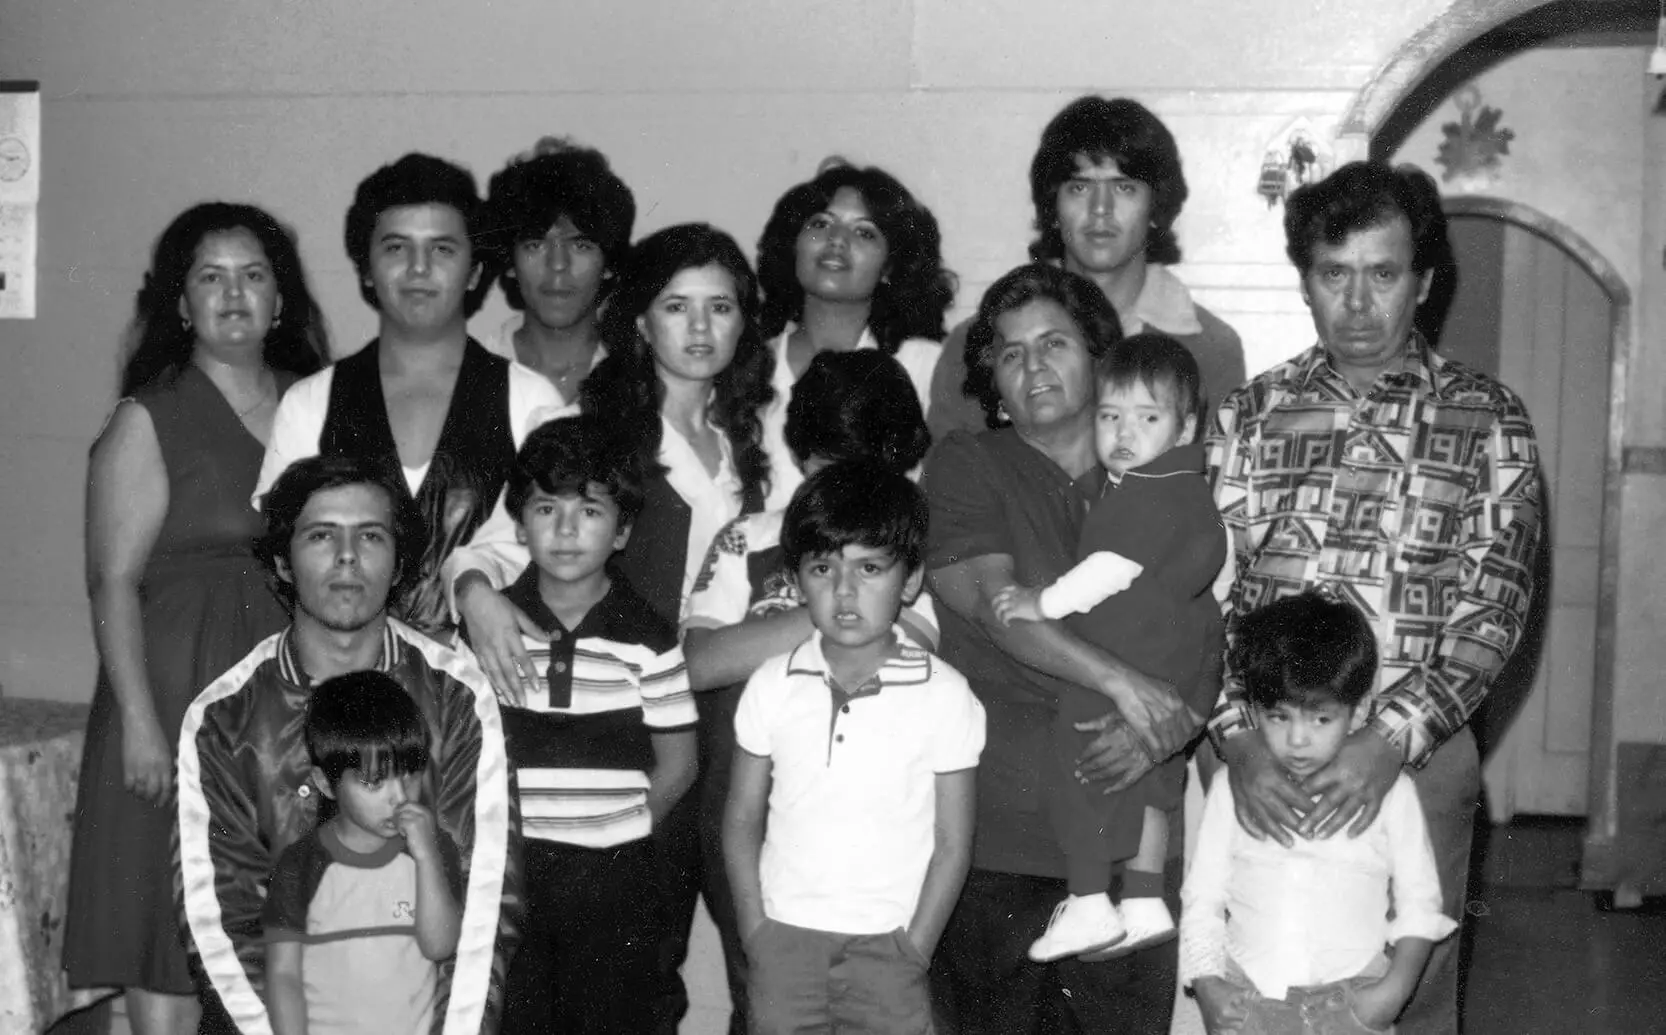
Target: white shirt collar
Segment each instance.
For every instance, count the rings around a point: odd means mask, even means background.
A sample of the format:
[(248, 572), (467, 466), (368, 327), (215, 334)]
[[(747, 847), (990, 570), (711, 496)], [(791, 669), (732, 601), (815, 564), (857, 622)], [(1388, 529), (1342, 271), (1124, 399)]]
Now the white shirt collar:
[(1188, 289), (1167, 266), (1147, 265), (1145, 278), (1141, 291), (1129, 313), (1121, 315), (1124, 332), (1128, 334), (1139, 333), (1148, 328), (1172, 335), (1189, 335), (1201, 333), (1202, 326), (1196, 312), (1196, 306)]

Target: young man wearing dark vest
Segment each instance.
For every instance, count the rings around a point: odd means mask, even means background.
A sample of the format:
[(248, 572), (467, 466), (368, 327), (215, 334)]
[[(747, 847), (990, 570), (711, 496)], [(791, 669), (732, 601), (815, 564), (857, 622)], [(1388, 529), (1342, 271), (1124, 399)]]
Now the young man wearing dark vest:
[(257, 499), (293, 461), (316, 454), (360, 457), (383, 465), (419, 506), (429, 533), (416, 583), (394, 609), (405, 621), (431, 632), (446, 624), (447, 615), (437, 569), (452, 548), (469, 540), (500, 504), (508, 468), (527, 433), (560, 410), (561, 399), (549, 382), (529, 369), (492, 354), (467, 335), (466, 320), (480, 305), (490, 281), (474, 248), (481, 203), (472, 175), (455, 163), (413, 152), (362, 180), (346, 216), (345, 245), (359, 278), (361, 297), (379, 313), (378, 335), (359, 351), (290, 388), (280, 405), (257, 487)]

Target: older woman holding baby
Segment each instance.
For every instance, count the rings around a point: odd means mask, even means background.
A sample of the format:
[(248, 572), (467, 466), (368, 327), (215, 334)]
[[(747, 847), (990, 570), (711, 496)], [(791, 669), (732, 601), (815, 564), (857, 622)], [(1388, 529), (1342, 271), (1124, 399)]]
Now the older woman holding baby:
[[(1047, 584), (1073, 566), (1088, 498), (1104, 478), (1093, 447), (1096, 400), (1093, 363), (1123, 337), (1117, 314), (1092, 282), (1044, 263), (1012, 270), (987, 290), (968, 335), (966, 391), (983, 405), (990, 431), (950, 433), (930, 457), (923, 485), (932, 505), (928, 571), (942, 632), (941, 655), (965, 675), (989, 714), (989, 740), (979, 768), (977, 838), (971, 875), (935, 958), (940, 1011), (949, 1029), (963, 1033), (1032, 1030), (1042, 1015), (1069, 1015), (1064, 1027), (1100, 1032), (1166, 1031), (1173, 1002), (1176, 959), (1172, 942), (1097, 963), (1084, 956), (1043, 965), (1030, 962), (1025, 952), (1064, 893), (1064, 859), (1044, 810), (1041, 781), (1051, 756), (1050, 730), (1057, 696), (1066, 683), (1096, 688), (1110, 700), (1098, 734), (1078, 764), (1082, 777), (1114, 791), (1130, 784), (1159, 760), (1180, 752), (1202, 723), (1167, 684), (1151, 679), (1074, 635), (1060, 621), (1001, 623), (991, 605), (1005, 586)], [(1166, 897), (1176, 900), (1179, 874), (1177, 840)]]

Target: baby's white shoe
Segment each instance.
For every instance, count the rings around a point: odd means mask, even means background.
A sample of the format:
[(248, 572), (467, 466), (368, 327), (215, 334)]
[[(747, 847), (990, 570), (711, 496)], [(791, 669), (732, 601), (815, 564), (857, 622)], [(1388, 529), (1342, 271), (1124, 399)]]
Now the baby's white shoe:
[(1124, 898), (1119, 907), (1127, 934), (1126, 940), (1115, 946), (1115, 955), (1119, 955), (1163, 942), (1176, 936), (1176, 925), (1169, 909), (1160, 897)]
[(1069, 896), (1055, 908), (1044, 934), (1029, 947), (1029, 957), (1036, 962), (1049, 962), (1066, 957), (1108, 948), (1124, 940), (1126, 933), (1118, 908), (1106, 893), (1085, 896)]

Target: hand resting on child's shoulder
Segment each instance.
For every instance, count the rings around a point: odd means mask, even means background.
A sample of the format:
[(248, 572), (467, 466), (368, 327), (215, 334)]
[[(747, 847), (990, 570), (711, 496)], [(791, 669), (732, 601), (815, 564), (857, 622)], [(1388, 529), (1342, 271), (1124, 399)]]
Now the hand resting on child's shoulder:
[(1400, 750), (1368, 726), (1349, 735), (1338, 756), (1299, 783), (1293, 782), (1259, 737), (1249, 730), (1232, 736), (1224, 743), (1223, 754), (1233, 791), (1238, 821), (1245, 831), (1259, 839), (1270, 838), (1289, 848), (1297, 833), (1306, 838), (1328, 838), (1347, 825), (1349, 836), (1358, 836), (1376, 819), (1385, 798), (1401, 771), (1403, 760)]

